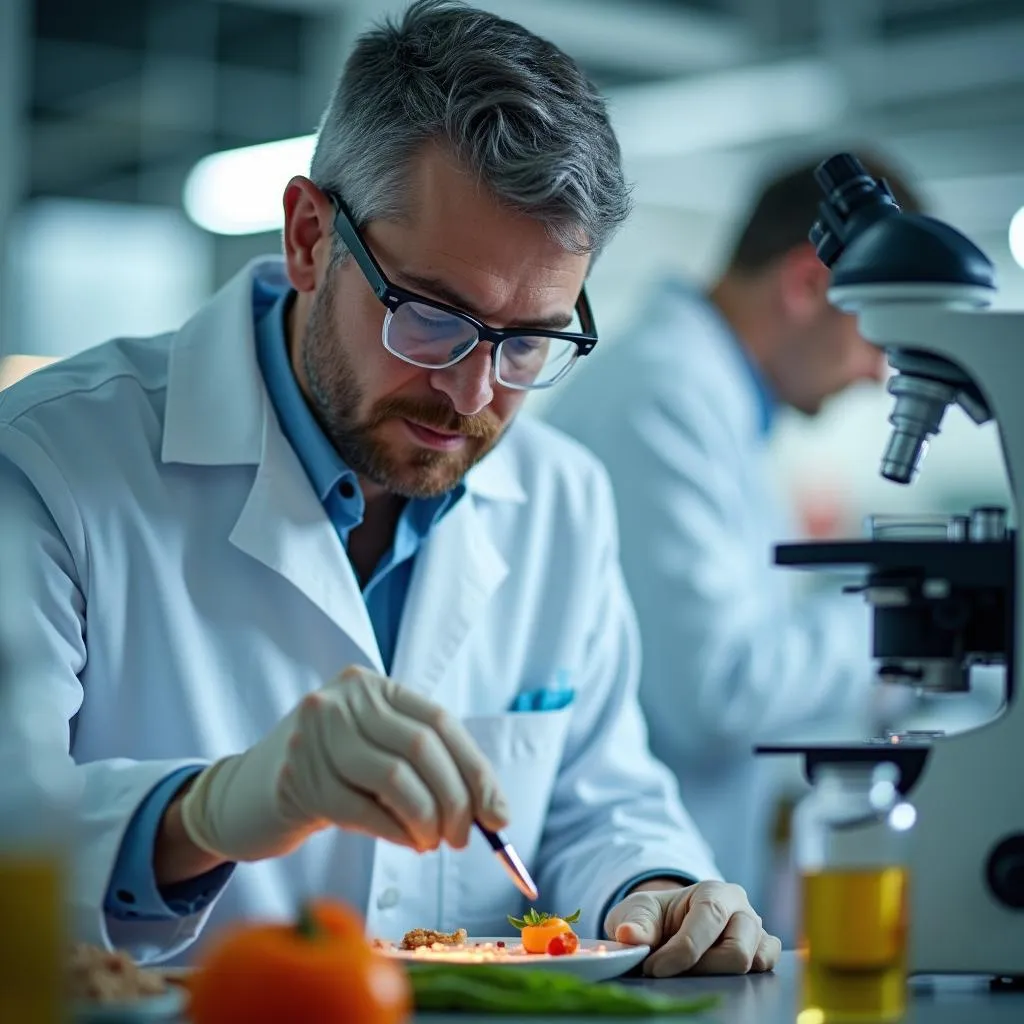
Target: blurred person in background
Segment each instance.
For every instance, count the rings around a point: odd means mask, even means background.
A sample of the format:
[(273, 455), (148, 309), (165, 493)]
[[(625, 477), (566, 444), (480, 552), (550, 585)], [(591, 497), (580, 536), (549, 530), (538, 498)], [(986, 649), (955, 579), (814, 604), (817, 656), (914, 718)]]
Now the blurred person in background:
[[(610, 473), (615, 494), (625, 577), (637, 610), (642, 638), (641, 698), (655, 754), (674, 770), (685, 802), (729, 877), (740, 881), (757, 903), (766, 861), (773, 766), (757, 760), (754, 744), (822, 720), (864, 717), (869, 699), (871, 675), (869, 617), (862, 603), (833, 594), (799, 595), (793, 573), (772, 566), (772, 544), (795, 537), (794, 517), (774, 485), (767, 455), (772, 428), (781, 405), (814, 417), (829, 398), (857, 382), (883, 380), (885, 355), (859, 335), (855, 318), (832, 307), (826, 296), (830, 275), (807, 239), (821, 195), (812, 175), (818, 161), (790, 167), (763, 185), (742, 225), (721, 275), (706, 291), (684, 280), (667, 279), (659, 285), (634, 326), (605, 352), (599, 352), (549, 404), (546, 418), (595, 452)], [(885, 176), (904, 210), (917, 211), (919, 204), (907, 183), (876, 160), (864, 159), (872, 174)]]
[(426, 0), (358, 40), (321, 125), (309, 177), (295, 176), (285, 190), (284, 256), (254, 261), (178, 331), (158, 338), (113, 341), (29, 376), (0, 395), (0, 495), (27, 539), (27, 640), (47, 663), (24, 702), (47, 727), (33, 742), (73, 763), (83, 783), (73, 907), (76, 936), (151, 959), (179, 955), (211, 920), (290, 917), (303, 897), (328, 892), (361, 910), (371, 933), (397, 939), (414, 927), (500, 935), (524, 905), (473, 824), (504, 828), (536, 876), (546, 911), (582, 910), (580, 934), (653, 946), (647, 972), (771, 970), (780, 950), (738, 886), (724, 882), (680, 802), (672, 775), (650, 755), (639, 703), (635, 618), (620, 576), (611, 491), (602, 468), (582, 447), (517, 412), (529, 388), (557, 381), (596, 341), (583, 284), (591, 262), (629, 211), (618, 147), (600, 97), (570, 57), (516, 25), (458, 4)]

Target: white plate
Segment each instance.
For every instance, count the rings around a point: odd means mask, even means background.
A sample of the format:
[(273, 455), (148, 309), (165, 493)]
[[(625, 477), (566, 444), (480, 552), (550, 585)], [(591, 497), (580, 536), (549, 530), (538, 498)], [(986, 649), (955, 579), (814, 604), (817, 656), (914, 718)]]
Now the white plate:
[(146, 1024), (179, 1020), (185, 1009), (187, 998), (186, 992), (182, 987), (171, 984), (164, 993), (121, 1003), (106, 1003), (76, 1002), (73, 1007), (73, 1024)]
[[(443, 963), (447, 965), (474, 965), (482, 963), (511, 969), (524, 968), (555, 971), (570, 974), (587, 981), (602, 981), (620, 976), (644, 960), (650, 951), (648, 945), (634, 946), (610, 941), (580, 940), (580, 949), (574, 954), (555, 956), (544, 954), (525, 954), (517, 937), (470, 937), (465, 947), (454, 947), (440, 951), (420, 952), (395, 948), (382, 950), (385, 955), (409, 963)], [(506, 954), (499, 959), (486, 947), (500, 941), (505, 943)]]

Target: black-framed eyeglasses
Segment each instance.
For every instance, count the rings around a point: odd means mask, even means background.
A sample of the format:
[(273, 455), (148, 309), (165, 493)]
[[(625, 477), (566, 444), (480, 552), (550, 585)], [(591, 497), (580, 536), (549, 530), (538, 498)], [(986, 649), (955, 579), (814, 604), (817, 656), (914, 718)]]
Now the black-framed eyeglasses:
[(386, 308), (382, 331), (382, 341), (386, 349), (401, 360), (421, 368), (440, 369), (450, 367), (469, 355), (481, 341), (492, 343), (492, 360), (496, 381), (509, 389), (530, 390), (550, 387), (566, 375), (580, 356), (587, 355), (598, 342), (593, 317), (585, 291), (581, 289), (575, 308), (575, 316), (581, 328), (578, 332), (528, 327), (492, 328), (457, 308), (425, 297), (396, 285), (388, 279), (363, 239), (348, 208), (336, 193), (327, 192), (336, 209), (334, 227), (357, 263), (377, 297)]

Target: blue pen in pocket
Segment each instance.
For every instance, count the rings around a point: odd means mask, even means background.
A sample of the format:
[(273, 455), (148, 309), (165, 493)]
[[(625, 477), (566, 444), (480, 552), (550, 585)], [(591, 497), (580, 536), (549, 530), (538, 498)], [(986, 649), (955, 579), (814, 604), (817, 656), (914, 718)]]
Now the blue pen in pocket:
[(513, 712), (537, 712), (561, 710), (571, 705), (575, 697), (575, 690), (569, 685), (570, 673), (564, 668), (555, 673), (554, 685), (520, 692), (514, 698), (509, 710)]

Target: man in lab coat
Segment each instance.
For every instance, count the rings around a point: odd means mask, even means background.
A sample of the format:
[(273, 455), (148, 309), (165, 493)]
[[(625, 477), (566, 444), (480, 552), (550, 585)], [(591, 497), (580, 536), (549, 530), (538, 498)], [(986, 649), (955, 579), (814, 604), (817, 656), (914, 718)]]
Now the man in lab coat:
[(628, 211), (617, 145), (600, 98), (569, 57), (514, 24), (456, 4), (427, 0), (358, 41), (323, 120), (309, 177), (295, 176), (284, 191), (284, 257), (250, 264), (180, 330), (159, 338), (117, 340), (35, 373), (0, 395), (0, 492), (32, 555), (23, 591), (36, 667), (6, 695), (2, 729), (80, 782), (73, 912), (78, 937), (129, 948), (141, 960), (180, 955), (209, 920), (291, 915), (306, 894), (334, 893), (364, 912), (370, 932), (397, 938), (414, 926), (499, 935), (524, 904), (473, 824), (505, 829), (539, 883), (541, 909), (566, 914), (580, 906), (582, 934), (651, 945), (648, 972), (770, 970), (780, 952), (739, 887), (721, 880), (710, 852), (688, 818), (669, 773), (650, 756), (636, 694), (638, 655), (633, 613), (621, 580), (611, 488), (595, 459), (545, 426), (515, 419), (525, 393), (558, 380), (596, 341), (583, 284), (590, 262)]
[[(769, 765), (757, 760), (751, 749), (759, 741), (803, 729), (829, 715), (855, 722), (865, 711), (870, 685), (870, 639), (866, 607), (847, 596), (796, 597), (794, 574), (772, 566), (771, 545), (796, 535), (789, 511), (775, 492), (767, 459), (771, 428), (781, 404), (813, 417), (830, 396), (859, 381), (882, 379), (885, 356), (859, 336), (855, 318), (832, 308), (826, 297), (829, 275), (807, 238), (820, 198), (811, 162), (787, 168), (764, 184), (739, 230), (723, 273), (707, 291), (672, 277), (660, 283), (627, 336), (593, 358), (551, 401), (546, 418), (594, 451), (611, 474), (620, 524), (624, 575), (639, 616), (643, 654), (641, 702), (649, 724), (652, 750), (675, 771), (686, 805), (730, 878), (736, 878), (757, 901), (766, 860)], [(866, 160), (874, 174), (885, 176), (905, 209), (919, 208), (907, 184), (876, 161)]]

